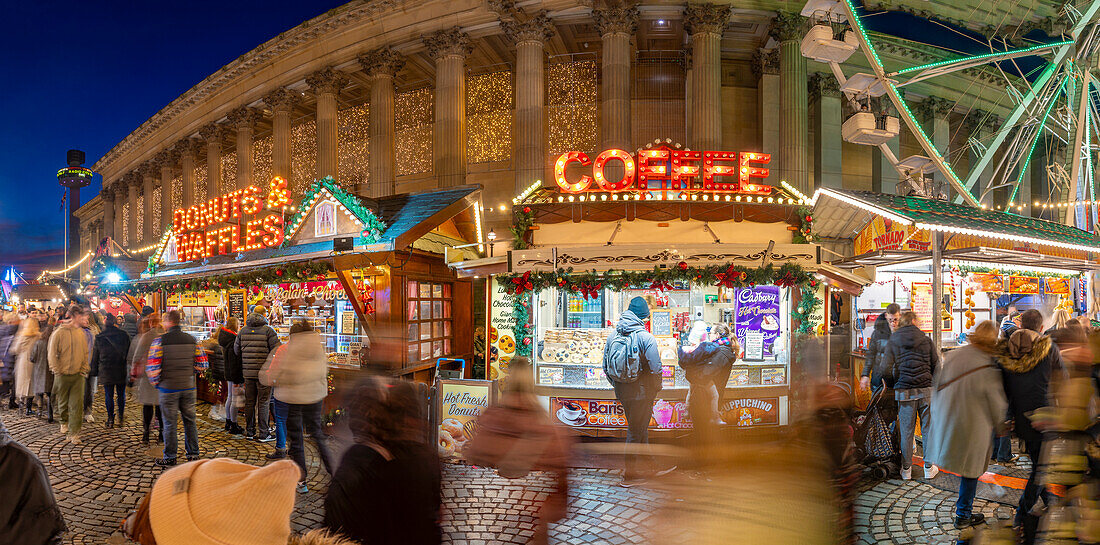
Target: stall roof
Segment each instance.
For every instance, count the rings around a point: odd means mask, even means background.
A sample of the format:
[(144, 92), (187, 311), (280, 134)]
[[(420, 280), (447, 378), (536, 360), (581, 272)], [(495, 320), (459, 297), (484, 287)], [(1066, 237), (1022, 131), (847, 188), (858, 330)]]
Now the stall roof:
[(1090, 252), (1100, 252), (1100, 237), (1078, 228), (1051, 221), (999, 211), (981, 209), (966, 205), (919, 197), (827, 188), (821, 188), (814, 194), (815, 215), (815, 233), (825, 238), (853, 239), (866, 223), (876, 215), (916, 228), (1004, 239)]
[(33, 301), (60, 300), (65, 297), (58, 286), (50, 284), (18, 284), (13, 287), (12, 292), (13, 297), (17, 296), (24, 301)]
[[(378, 207), (380, 219), (387, 225), (378, 242), (355, 250), (373, 252), (402, 250), (479, 202), (481, 185), (466, 185), (446, 189), (377, 198), (373, 201)], [(333, 256), (333, 241), (319, 241), (251, 251), (239, 258), (235, 255), (221, 255), (208, 258), (204, 263), (190, 262), (161, 266), (153, 278), (215, 273), (223, 271), (262, 267), (282, 262), (327, 258)]]
[[(978, 264), (1040, 270), (1047, 269), (1060, 269), (1070, 271), (1083, 271), (1095, 269), (1100, 266), (1090, 261), (1033, 252), (984, 247), (969, 247), (943, 251), (942, 258), (954, 262), (968, 262)], [(835, 267), (852, 270), (864, 267), (902, 264), (907, 263), (928, 262), (931, 258), (931, 251), (893, 250), (879, 250), (831, 262)]]

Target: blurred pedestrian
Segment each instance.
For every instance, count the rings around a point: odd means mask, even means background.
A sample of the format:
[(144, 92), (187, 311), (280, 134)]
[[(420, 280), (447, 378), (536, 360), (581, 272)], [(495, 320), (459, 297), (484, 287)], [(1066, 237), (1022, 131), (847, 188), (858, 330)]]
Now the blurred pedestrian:
[(51, 316), (36, 341), (31, 356), (33, 364), (32, 390), (38, 400), (40, 417), (45, 413), (49, 424), (54, 423), (53, 413), (54, 401), (52, 394), (52, 389), (54, 378), (49, 366), (48, 357), (48, 341), (56, 327), (56, 318)]
[(243, 370), (240, 356), (234, 352), (234, 345), (239, 327), (237, 317), (231, 316), (225, 320), (224, 325), (218, 330), (217, 341), (223, 350), (225, 373), (225, 379), (227, 383), (227, 395), (225, 403), (225, 412), (226, 418), (225, 431), (233, 435), (242, 435), (245, 430), (237, 424), (238, 409), (243, 400), (238, 397), (236, 390), (242, 386), (244, 382)]
[(241, 328), (234, 342), (234, 352), (241, 358), (245, 387), (246, 437), (262, 442), (274, 441), (269, 426), (269, 407), (271, 399), (271, 388), (258, 383), (258, 373), (270, 354), (280, 343), (276, 332), (267, 324), (267, 320), (261, 312), (255, 311), (248, 316), (245, 327)]
[(131, 341), (129, 335), (117, 326), (115, 315), (107, 314), (105, 318), (105, 327), (95, 338), (92, 351), (90, 376), (98, 377), (98, 381), (104, 388), (107, 417), (106, 428), (110, 429), (115, 426), (115, 410), (117, 406), (118, 423), (120, 427), (125, 425), (125, 411), (126, 387), (130, 380), (128, 357)]
[(31, 451), (14, 440), (0, 419), (0, 543), (16, 545), (60, 545), (63, 535), (67, 529), (54, 495), (45, 467)]
[(700, 464), (717, 441), (718, 427), (724, 424), (719, 411), (722, 397), (734, 363), (740, 351), (736, 337), (731, 337), (729, 328), (724, 324), (719, 323), (710, 327), (710, 331), (698, 345), (682, 347), (678, 350), (678, 361), (689, 383), (688, 404), (689, 413), (695, 429)]
[(1041, 496), (1046, 503), (1047, 492), (1040, 484), (1037, 478), (1043, 441), (1042, 433), (1032, 426), (1028, 413), (1042, 407), (1049, 405), (1048, 392), (1052, 370), (1062, 366), (1061, 354), (1050, 338), (1039, 334), (1043, 324), (1043, 316), (1038, 310), (1030, 309), (1020, 315), (1020, 326), (1008, 339), (999, 343), (997, 360), (1003, 370), (1004, 387), (1013, 418), (1015, 434), (1023, 441), (1025, 449), (1031, 461), (1031, 470), (1014, 519), (1014, 525), (1022, 527), (1026, 543), (1034, 542), (1039, 517), (1030, 514), (1032, 508)]
[[(899, 326), (891, 335), (886, 348), (884, 366), (895, 379), (894, 390), (898, 406), (898, 424), (900, 432), (902, 464), (900, 477), (905, 480), (911, 479), (915, 428), (918, 415), (924, 438), (936, 431), (931, 428), (929, 407), (933, 377), (940, 362), (940, 354), (929, 337), (920, 330), (917, 313), (905, 310), (899, 317)], [(931, 479), (938, 473), (938, 469), (927, 461), (924, 465), (925, 478)]]
[[(631, 487), (642, 483), (647, 475), (639, 467), (639, 456), (635, 450), (648, 443), (648, 428), (657, 394), (662, 388), (662, 372), (660, 355), (656, 338), (644, 327), (650, 316), (648, 303), (641, 297), (634, 297), (620, 317), (614, 332), (610, 336), (605, 347), (603, 367), (606, 375), (613, 387), (617, 399), (623, 405), (628, 427), (626, 441), (628, 450), (625, 457), (625, 468), (620, 486)], [(669, 468), (658, 473), (663, 475), (675, 468)]]
[(205, 353), (197, 344), (194, 338), (180, 329), (181, 313), (176, 309), (165, 314), (166, 332), (153, 340), (150, 346), (146, 373), (151, 384), (157, 387), (165, 437), (164, 455), (153, 462), (158, 466), (172, 466), (176, 464), (177, 446), (177, 417), (182, 418), (184, 424), (185, 450), (188, 462), (199, 458), (199, 441), (195, 414), (196, 394), (196, 382), (195, 373), (201, 373), (209, 367)]
[(325, 500), (325, 526), (364, 544), (379, 545), (432, 545), (442, 543), (440, 523), (441, 476), (436, 446), (423, 443), (424, 421), (419, 399), (413, 386), (405, 381), (384, 382), (378, 378), (368, 378), (350, 391), (345, 403), (349, 427), (356, 441), (344, 454), (331, 481)]
[[(208, 371), (208, 378), (212, 382), (211, 386), (217, 385), (220, 389), (224, 390), (225, 371), (223, 348), (218, 343), (216, 338), (211, 336), (199, 343), (200, 348), (204, 350), (209, 364)], [(221, 405), (224, 413), (224, 405), (219, 403), (212, 408), (216, 411), (217, 405)]]
[(15, 370), (16, 354), (10, 350), (17, 337), (20, 322), (18, 313), (8, 312), (3, 314), (0, 323), (0, 401), (4, 396), (8, 397), (7, 405), (8, 409), (13, 410), (18, 408), (15, 391)]
[[(261, 384), (273, 387), (273, 395), (276, 403), (284, 411), (290, 456), (300, 467), (302, 473), (297, 492), (307, 493), (306, 479), (308, 475), (305, 459), (303, 429), (314, 440), (325, 471), (331, 475), (334, 469), (322, 425), (321, 418), (323, 401), (328, 394), (327, 359), (320, 335), (304, 320), (297, 320), (291, 326), (287, 343), (276, 350), (274, 357), (260, 370), (259, 377)], [(286, 447), (277, 450), (274, 458), (287, 456)]]
[(32, 386), (34, 365), (31, 358), (35, 342), (40, 334), (38, 322), (35, 318), (29, 317), (23, 320), (9, 350), (16, 354), (15, 373), (15, 397), (24, 401), (25, 415), (33, 416), (33, 391)]
[(142, 404), (142, 424), (143, 428), (142, 443), (148, 445), (150, 440), (150, 427), (152, 419), (156, 416), (158, 442), (163, 442), (163, 420), (159, 404), (159, 395), (155, 386), (150, 382), (146, 372), (150, 346), (154, 339), (165, 333), (161, 323), (160, 315), (155, 312), (142, 318), (138, 335), (131, 344), (128, 358), (130, 362), (130, 375), (135, 384), (134, 393), (136, 401)]
[[(89, 366), (91, 362), (91, 357), (94, 347), (94, 339), (103, 329), (102, 319), (99, 313), (87, 308), (84, 309), (86, 320), (86, 324), (83, 328), (88, 342)], [(94, 423), (93, 408), (94, 398), (98, 388), (98, 377), (90, 374), (85, 381), (85, 389), (83, 411), (84, 423)]]
[(132, 339), (138, 335), (139, 331), (138, 316), (132, 310), (127, 312), (123, 315), (121, 329)]
[(1008, 403), (1003, 390), (1001, 372), (995, 361), (998, 330), (992, 321), (987, 320), (980, 323), (968, 337), (969, 344), (948, 353), (934, 379), (930, 410), (932, 434), (926, 436), (924, 444), (925, 459), (960, 478), (959, 492), (955, 510), (954, 526), (959, 529), (982, 524), (985, 519), (982, 513), (973, 513), (973, 502), (979, 477), (986, 472), (993, 450), (993, 434), (1001, 430)]
[(80, 444), (79, 434), (82, 423), (82, 411), (86, 377), (90, 370), (90, 351), (84, 328), (87, 318), (81, 306), (73, 304), (66, 313), (67, 319), (51, 335), (47, 346), (49, 367), (54, 376), (54, 396), (58, 405), (61, 432), (67, 435), (72, 444)]
[(860, 387), (865, 390), (870, 388), (873, 394), (884, 388), (884, 381), (888, 387), (892, 387), (893, 378), (885, 376), (888, 370), (884, 364), (886, 347), (894, 330), (898, 328), (901, 310), (897, 303), (890, 303), (885, 310), (874, 321), (872, 335), (867, 345), (863, 369), (860, 381)]

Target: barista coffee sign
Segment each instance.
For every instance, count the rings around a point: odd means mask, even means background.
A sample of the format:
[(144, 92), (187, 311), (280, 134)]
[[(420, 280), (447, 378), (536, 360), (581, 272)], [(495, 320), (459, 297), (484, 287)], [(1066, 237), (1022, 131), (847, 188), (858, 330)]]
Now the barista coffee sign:
[(271, 182), (266, 193), (255, 185), (226, 194), (188, 208), (174, 210), (172, 229), (175, 238), (175, 256), (180, 261), (190, 261), (209, 257), (278, 246), (284, 239), (283, 217), (281, 208), (288, 202), (288, 191), (285, 179), (275, 177)]

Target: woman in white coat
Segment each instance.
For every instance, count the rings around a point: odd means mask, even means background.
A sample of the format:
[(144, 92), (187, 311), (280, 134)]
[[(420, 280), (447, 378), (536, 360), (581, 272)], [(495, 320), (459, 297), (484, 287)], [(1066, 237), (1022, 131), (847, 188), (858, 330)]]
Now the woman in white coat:
[(26, 415), (33, 415), (32, 407), (34, 394), (33, 387), (34, 364), (31, 357), (34, 346), (40, 333), (38, 321), (33, 318), (26, 318), (21, 324), (17, 334), (10, 347), (10, 353), (16, 356), (15, 371), (15, 398), (25, 400)]
[(960, 477), (959, 497), (956, 506), (955, 528), (962, 528), (984, 523), (984, 515), (971, 512), (978, 479), (986, 470), (992, 454), (994, 432), (1003, 422), (1008, 403), (1002, 385), (1001, 371), (994, 361), (998, 328), (990, 321), (982, 321), (969, 337), (969, 344), (948, 353), (935, 374), (931, 404), (930, 430), (935, 430), (925, 440), (925, 460)]

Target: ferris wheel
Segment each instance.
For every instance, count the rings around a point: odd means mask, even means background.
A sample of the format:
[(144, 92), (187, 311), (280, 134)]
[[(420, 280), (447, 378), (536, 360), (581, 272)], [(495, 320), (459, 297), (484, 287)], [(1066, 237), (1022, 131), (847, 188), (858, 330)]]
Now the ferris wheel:
[[(849, 0), (809, 0), (801, 12), (812, 25), (800, 44), (803, 56), (829, 65), (854, 113), (842, 124), (842, 137), (849, 142), (877, 147), (898, 172), (905, 193), (947, 199), (949, 186), (957, 200), (972, 205), (1018, 212), (1025, 207), (1020, 201), (1021, 176), (1039, 156), (1046, 157), (1047, 195), (1034, 195), (1035, 206), (1055, 210), (1052, 215), (1082, 229), (1098, 229), (1097, 209), (1100, 204), (1093, 178), (1092, 151), (1100, 150), (1100, 84), (1091, 73), (1100, 44), (1097, 20), (1100, 0), (1089, 0), (1085, 6), (1063, 5), (1061, 15), (1070, 23), (1062, 38), (1052, 43), (1032, 44), (1020, 38), (1026, 46), (1010, 48), (1004, 39), (1000, 48), (989, 39), (989, 52), (907, 67), (884, 67), (871, 33), (864, 27), (862, 11)], [(966, 177), (960, 177), (952, 166), (953, 158), (938, 151), (904, 99), (902, 90), (906, 85), (985, 65), (993, 66), (1004, 80), (1002, 101), (1012, 111), (997, 130), (981, 139), (969, 138), (965, 150), (953, 150), (973, 155)], [(1036, 54), (1043, 57), (1044, 63), (1021, 79), (1009, 77), (998, 63)], [(898, 136), (902, 123), (910, 130), (924, 154), (898, 158), (888, 143)], [(840, 66), (858, 50), (862, 51), (872, 72), (846, 75)], [(1065, 146), (1065, 153), (1050, 153), (1039, 146)]]

